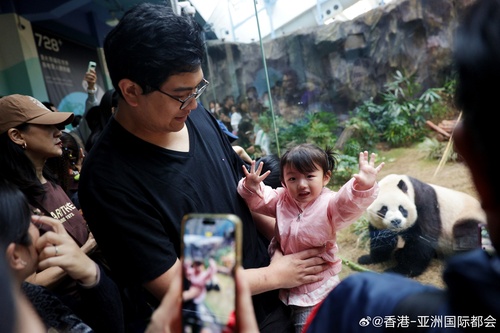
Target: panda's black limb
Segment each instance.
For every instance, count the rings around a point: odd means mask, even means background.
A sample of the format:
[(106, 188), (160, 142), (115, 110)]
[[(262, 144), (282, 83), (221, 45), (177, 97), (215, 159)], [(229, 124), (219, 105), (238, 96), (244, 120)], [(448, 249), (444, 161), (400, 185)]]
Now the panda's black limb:
[[(436, 245), (435, 240), (428, 239), (419, 235), (418, 237), (405, 237), (405, 243), (404, 247), (395, 251), (394, 256), (397, 265), (385, 271), (397, 273), (410, 277), (415, 277), (421, 275), (428, 267), (431, 261), (436, 255)], [(411, 260), (407, 259), (411, 258)]]
[(363, 265), (384, 262), (390, 260), (395, 249), (397, 245), (397, 233), (388, 229), (381, 230), (377, 229), (370, 225), (369, 224), (370, 242), (370, 254), (361, 256), (358, 259), (358, 263)]
[[(422, 236), (422, 232), (419, 226), (415, 225), (405, 231), (398, 233), (388, 229), (380, 230), (369, 225), (370, 239), (370, 254), (358, 257), (358, 263), (364, 265), (385, 262), (394, 259), (397, 264), (393, 267), (386, 270), (386, 272), (391, 272), (396, 273), (410, 277), (414, 277), (422, 274), (427, 268), (432, 260), (436, 255), (436, 244), (437, 240)], [(404, 244), (403, 248), (398, 248), (398, 237), (402, 237)]]

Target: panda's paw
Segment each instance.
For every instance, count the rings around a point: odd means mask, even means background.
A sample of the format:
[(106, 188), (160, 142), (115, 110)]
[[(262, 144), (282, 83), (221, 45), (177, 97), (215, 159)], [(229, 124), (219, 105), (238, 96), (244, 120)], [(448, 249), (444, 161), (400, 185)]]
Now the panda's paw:
[(410, 271), (406, 270), (408, 269), (403, 269), (400, 267), (396, 266), (396, 267), (389, 268), (384, 271), (387, 273), (394, 273), (409, 277)]
[(358, 258), (358, 263), (363, 265), (370, 264), (374, 263), (375, 262), (369, 254), (367, 255), (363, 255)]
[(423, 270), (419, 268), (412, 268), (397, 266), (393, 267), (385, 270), (385, 272), (397, 273), (398, 274), (403, 275), (407, 277), (415, 277), (421, 275), (423, 272)]

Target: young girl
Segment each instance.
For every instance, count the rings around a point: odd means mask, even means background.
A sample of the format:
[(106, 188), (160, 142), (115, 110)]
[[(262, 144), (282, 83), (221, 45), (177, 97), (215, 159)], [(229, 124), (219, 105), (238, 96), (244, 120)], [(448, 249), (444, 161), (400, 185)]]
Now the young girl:
[(384, 165), (374, 166), (376, 155), (372, 153), (370, 159), (367, 151), (359, 153), (359, 173), (354, 175), (337, 193), (326, 187), (331, 178), (336, 163), (333, 153), (330, 149), (324, 150), (312, 144), (301, 144), (287, 151), (281, 158), (280, 162), (282, 187), (274, 189), (263, 184), (263, 180), (269, 175), (270, 171), (261, 174), (263, 166), (261, 162), (256, 169), (254, 160), (249, 171), (243, 167), (245, 177), (240, 180), (237, 191), (245, 200), (252, 211), (264, 214), (276, 218), (275, 234), (269, 246), (269, 251), (272, 256), (277, 248), (284, 254), (289, 254), (315, 247), (324, 246), (328, 248), (322, 258), (330, 263), (330, 268), (322, 273), (323, 279), (318, 282), (304, 285), (294, 288), (280, 290), (280, 299), (286, 304), (291, 306), (296, 333), (300, 332), (312, 307), (320, 302), (340, 281), (338, 275), (342, 266), (341, 260), (337, 255), (336, 232), (357, 220), (378, 195), (377, 175)]

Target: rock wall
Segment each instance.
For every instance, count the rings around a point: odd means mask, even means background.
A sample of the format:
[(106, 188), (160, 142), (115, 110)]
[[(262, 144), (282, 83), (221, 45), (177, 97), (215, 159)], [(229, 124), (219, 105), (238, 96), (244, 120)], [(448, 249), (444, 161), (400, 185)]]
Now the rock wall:
[(323, 99), (331, 106), (331, 110), (339, 114), (345, 114), (359, 104), (383, 91), (385, 83), (392, 81), (392, 76), (397, 69), (409, 75), (414, 75), (424, 89), (441, 86), (452, 73), (451, 56), (454, 32), (462, 12), (474, 0), (400, 0), (377, 8), (349, 22), (335, 22), (329, 25), (302, 30), (264, 43), (262, 52), (260, 43), (243, 44), (208, 41), (207, 46), (209, 62), (204, 69), (212, 84), (213, 92), (204, 98), (221, 100), (227, 95), (238, 96), (245, 93), (247, 86), (257, 86), (260, 95), (266, 88), (267, 84), (264, 74), (265, 70), (262, 59), (264, 52), (270, 86), (278, 84), (282, 73), (286, 68), (292, 68), (296, 70), (302, 83), (309, 82), (320, 85), (324, 92)]

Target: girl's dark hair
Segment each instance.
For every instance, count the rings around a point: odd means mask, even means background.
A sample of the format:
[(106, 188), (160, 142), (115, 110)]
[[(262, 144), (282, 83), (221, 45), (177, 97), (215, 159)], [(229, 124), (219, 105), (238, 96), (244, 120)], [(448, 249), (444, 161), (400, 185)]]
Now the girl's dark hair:
[(6, 249), (5, 247), (12, 243), (28, 246), (32, 244), (32, 239), (28, 231), (31, 221), (31, 211), (27, 200), (23, 193), (14, 185), (4, 180), (0, 180), (0, 244), (4, 245), (3, 252), (4, 254)]
[(307, 144), (300, 144), (290, 149), (282, 155), (280, 162), (280, 170), (282, 183), (283, 182), (284, 166), (291, 166), (299, 172), (303, 174), (316, 171), (318, 166), (323, 170), (323, 174), (326, 175), (329, 171), (333, 171), (337, 165), (336, 155), (331, 147), (326, 147), (324, 150), (315, 145), (305, 143)]

